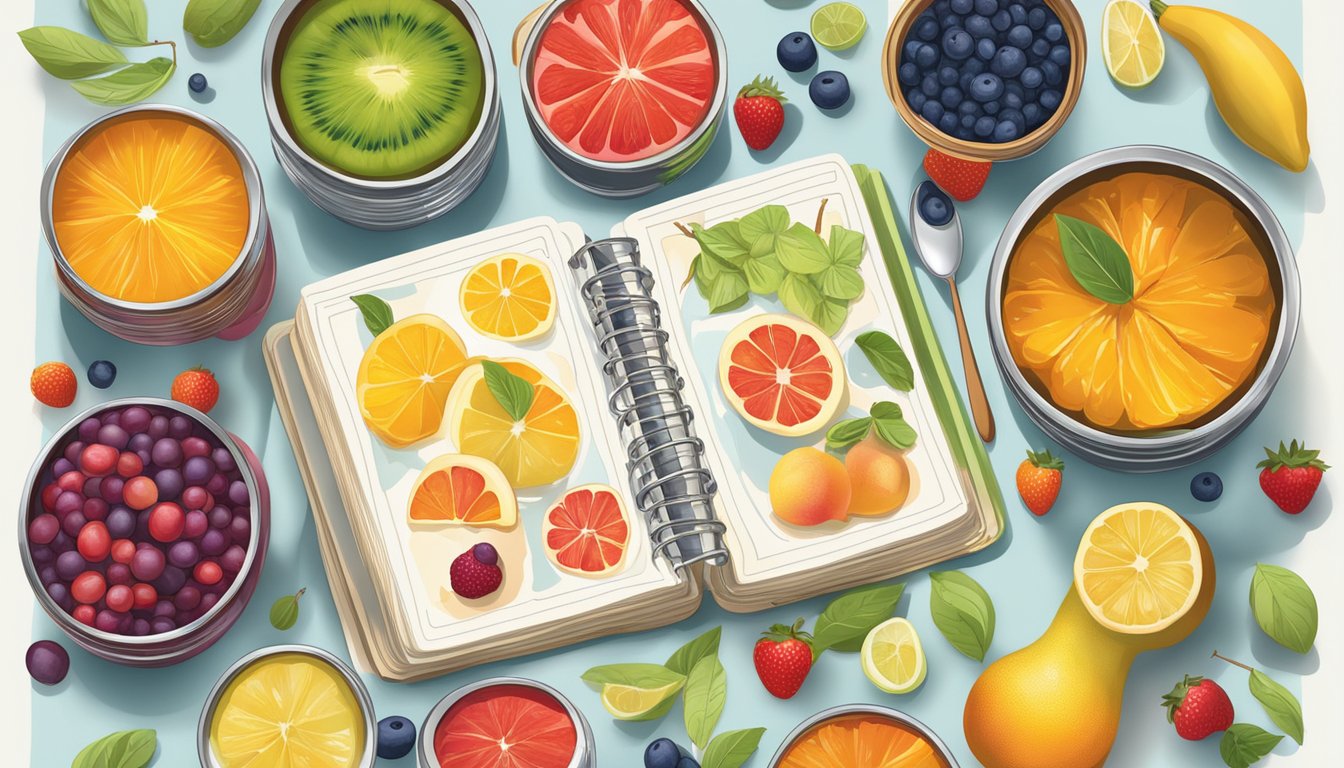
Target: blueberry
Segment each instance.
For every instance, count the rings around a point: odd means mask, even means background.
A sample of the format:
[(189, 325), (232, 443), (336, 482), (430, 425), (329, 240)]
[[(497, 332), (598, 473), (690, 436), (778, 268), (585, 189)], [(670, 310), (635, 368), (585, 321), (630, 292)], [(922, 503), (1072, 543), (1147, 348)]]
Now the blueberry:
[(974, 126), (974, 132), (977, 137), (982, 138), (988, 138), (993, 133), (996, 123), (994, 118), (986, 115), (978, 118)]
[(939, 60), (939, 49), (933, 45), (926, 43), (922, 43), (915, 55), (914, 59), (917, 65), (924, 69), (928, 69), (934, 66)]
[(690, 756), (683, 756), (678, 762), (675, 768), (701, 768), (700, 763)]
[(968, 92), (972, 81), (976, 75), (968, 71), (963, 71), (959, 78), (958, 84), (964, 92)]
[(1033, 129), (1040, 126), (1044, 121), (1045, 114), (1041, 107), (1036, 103), (1027, 103), (1022, 109), (1022, 113), (1028, 129)]
[(1040, 64), (1040, 68), (1043, 74), (1043, 78), (1046, 85), (1053, 86), (1059, 86), (1063, 81), (1063, 71), (1059, 66), (1050, 61), (1045, 61)]
[(987, 67), (986, 60), (981, 60), (977, 58), (972, 58), (962, 63), (962, 71), (971, 73), (973, 75), (979, 74), (985, 71)]
[(1027, 23), (1028, 16), (1028, 12), (1024, 5), (1020, 3), (1012, 3), (1008, 9), (1014, 25), (1023, 25)]
[(990, 63), (990, 68), (993, 73), (1005, 78), (1016, 78), (1026, 66), (1026, 56), (1022, 50), (1011, 46), (1003, 46), (998, 49)]
[(382, 759), (391, 760), (399, 759), (410, 753), (416, 742), (416, 727), (409, 719), (399, 716), (390, 716), (379, 721), (377, 737), (377, 756)]
[(916, 61), (918, 52), (923, 44), (917, 40), (909, 40), (902, 46), (903, 58), (908, 61)]
[(644, 752), (644, 768), (676, 768), (684, 754), (682, 749), (671, 740), (666, 738), (659, 738), (650, 743)]
[(970, 34), (959, 28), (953, 28), (944, 33), (942, 40), (942, 49), (945, 55), (954, 60), (962, 60), (970, 56), (974, 48), (974, 41)]
[(829, 70), (818, 73), (812, 80), (809, 86), (809, 95), (814, 104), (820, 108), (828, 110), (838, 108), (847, 102), (850, 97), (850, 88), (846, 75), (837, 71)]
[(1025, 134), (1025, 119), (1021, 111), (1015, 108), (1004, 108), (998, 116), (999, 122), (1008, 121), (1013, 123), (1016, 127), (1018, 135)]
[(1047, 22), (1047, 14), (1045, 8), (1037, 7), (1028, 11), (1027, 18), (1027, 24), (1033, 30), (1042, 30), (1045, 26)]
[(906, 62), (899, 67), (898, 72), (898, 79), (903, 85), (910, 86), (916, 85), (920, 80), (919, 71), (917, 65), (912, 62)]
[(1022, 97), (1014, 93), (1008, 92), (1003, 94), (1003, 96), (1001, 100), (1005, 109), (1020, 110), (1024, 104)]
[(977, 118), (981, 112), (979, 104), (972, 100), (966, 100), (959, 105), (957, 110), (959, 114), (964, 116), (969, 115)]
[(974, 8), (976, 13), (985, 16), (991, 16), (998, 11), (998, 4), (997, 0), (974, 0)]
[(1191, 492), (1195, 499), (1204, 502), (1213, 502), (1221, 496), (1223, 489), (1223, 484), (1220, 477), (1216, 473), (1210, 472), (1201, 472), (1191, 480)]
[(1009, 30), (1012, 25), (1012, 20), (1010, 15), (1007, 10), (1002, 10), (991, 16), (991, 23), (994, 29), (999, 32), (1005, 32)]
[(978, 41), (976, 45), (976, 54), (977, 60), (988, 62), (993, 59), (998, 49), (995, 40), (991, 38), (983, 38)]
[(998, 100), (987, 102), (982, 105), (982, 110), (989, 115), (996, 115), (1001, 109), (1001, 105), (999, 101)]
[(924, 118), (931, 123), (937, 125), (945, 111), (941, 103), (930, 98), (923, 106), (921, 113)]
[(917, 89), (911, 89), (907, 94), (907, 101), (911, 109), (917, 113), (921, 112), (923, 107), (926, 102), (928, 97), (921, 91)]
[(1060, 92), (1052, 89), (1040, 92), (1039, 101), (1042, 108), (1051, 114), (1059, 107), (1062, 100), (1062, 96)]
[(957, 116), (954, 112), (944, 112), (938, 123), (939, 128), (943, 133), (951, 134), (956, 130), (959, 125), (959, 120)]
[(1047, 24), (1044, 30), (1044, 38), (1051, 42), (1055, 43), (1064, 39), (1064, 31), (1062, 25), (1056, 21)]
[(960, 78), (959, 72), (956, 68), (949, 66), (944, 66), (939, 70), (938, 75), (939, 84), (945, 87), (957, 84)]
[(1069, 66), (1070, 60), (1070, 49), (1064, 45), (1055, 45), (1050, 51), (1048, 55), (1050, 61), (1061, 67)]
[[(1020, 73), (1019, 80), (1024, 87), (1028, 89), (1032, 89), (1039, 88), (1043, 81), (1043, 75), (1040, 69), (1036, 67), (1028, 66)], [(904, 82), (903, 72), (904, 70), (904, 64), (902, 70), (902, 82)]]
[(991, 73), (985, 73), (975, 77), (971, 84), (970, 93), (971, 97), (977, 101), (984, 103), (998, 99), (1004, 93), (1004, 84), (1001, 78)]
[(915, 37), (924, 41), (931, 41), (937, 38), (940, 28), (936, 18), (926, 12), (922, 14), (913, 29)]
[(939, 96), (941, 92), (941, 88), (935, 75), (931, 74), (926, 74), (921, 82), (920, 89), (926, 97), (933, 98)]
[(945, 30), (953, 28), (960, 28), (963, 24), (963, 17), (956, 14), (950, 14), (940, 18), (940, 26)]
[(959, 123), (961, 128), (969, 129), (973, 127), (976, 121), (976, 117), (968, 114), (961, 117)]
[(109, 361), (105, 360), (96, 360), (89, 367), (87, 373), (87, 377), (91, 385), (99, 389), (106, 389), (112, 385), (117, 375), (117, 370), (115, 365)]
[(936, 16), (940, 16), (949, 12), (950, 8), (950, 0), (936, 0), (932, 8), (933, 12)]
[(798, 31), (790, 33), (782, 38), (777, 45), (777, 57), (780, 64), (785, 70), (792, 72), (801, 72), (810, 69), (817, 61), (817, 49), (813, 40), (807, 33)]
[(196, 73), (191, 75), (188, 81), (188, 88), (194, 93), (203, 93), (208, 87), (208, 82), (206, 76), (200, 73)]
[(992, 135), (992, 141), (999, 143), (1003, 143), (1012, 141), (1018, 138), (1019, 134), (1017, 126), (1013, 121), (1001, 120), (996, 125)]
[(1030, 29), (1026, 25), (1019, 24), (1009, 29), (1005, 38), (1007, 44), (1024, 50), (1028, 49), (1032, 45), (1033, 39), (1033, 35)]
[(967, 32), (977, 38), (986, 38), (994, 36), (994, 30), (990, 21), (987, 17), (976, 14), (966, 18), (964, 26)]
[(1048, 41), (1043, 38), (1038, 38), (1032, 44), (1030, 48), (1030, 54), (1038, 60), (1044, 60), (1048, 55), (1051, 47)]
[(954, 86), (950, 86), (943, 89), (941, 93), (940, 100), (946, 110), (956, 110), (963, 100), (963, 94), (961, 90)]
[(954, 211), (954, 204), (948, 196), (931, 181), (923, 181), (916, 190), (917, 211), (921, 219), (930, 225), (936, 227), (941, 227), (951, 222)]

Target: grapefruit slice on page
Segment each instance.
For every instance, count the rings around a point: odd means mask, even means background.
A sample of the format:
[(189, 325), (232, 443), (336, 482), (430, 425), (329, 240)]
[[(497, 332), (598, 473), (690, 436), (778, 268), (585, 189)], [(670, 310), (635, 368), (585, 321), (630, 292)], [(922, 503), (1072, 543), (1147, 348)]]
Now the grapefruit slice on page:
[(501, 470), (494, 463), (480, 457), (461, 454), (448, 454), (433, 459), (422, 471), (414, 483), (408, 508), (408, 519), (411, 525), (418, 527), (436, 527), (444, 525), (463, 525), (510, 529), (518, 523), (518, 508), (515, 494)]
[(803, 436), (821, 430), (836, 413), (844, 397), (846, 378), (840, 353), (830, 338), (820, 328), (792, 315), (766, 314), (749, 318), (729, 333), (722, 347), (719, 363), (720, 384), (726, 399), (745, 421), (772, 434), (791, 437)]
[(572, 765), (577, 745), (577, 731), (573, 720), (563, 705), (552, 696), (535, 688), (518, 685), (497, 685), (468, 693), (450, 707), (436, 726), (433, 742), (434, 754), (441, 768), (549, 768)]
[(671, 148), (687, 137), (707, 117), (715, 89), (716, 69), (707, 31), (681, 0), (571, 0), (548, 21), (540, 39), (533, 69), (532, 90), (543, 121), (567, 147), (585, 157), (602, 162), (625, 162), (645, 159)]
[(624, 505), (613, 488), (600, 484), (589, 484), (572, 489), (547, 512), (543, 522), (543, 539), (545, 552), (550, 562), (563, 572), (591, 578), (611, 576), (623, 566), (630, 538), (629, 517)]

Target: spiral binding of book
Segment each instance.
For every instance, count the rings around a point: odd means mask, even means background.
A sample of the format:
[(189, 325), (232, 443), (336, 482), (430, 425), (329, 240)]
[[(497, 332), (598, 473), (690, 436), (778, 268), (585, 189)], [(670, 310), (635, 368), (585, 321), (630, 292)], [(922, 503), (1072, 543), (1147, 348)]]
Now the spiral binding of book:
[(598, 349), (604, 361), (602, 370), (610, 391), (608, 405), (617, 421), (627, 448), (627, 466), (636, 504), (648, 521), (655, 554), (666, 556), (677, 571), (701, 562), (723, 566), (728, 558), (722, 539), (724, 527), (713, 511), (715, 480), (703, 461), (704, 444), (692, 431), (693, 412), (680, 395), (684, 382), (667, 356), (667, 332), (660, 327), (659, 307), (650, 292), (653, 277), (641, 263), (637, 241), (628, 237), (590, 241), (569, 260), (594, 329)]

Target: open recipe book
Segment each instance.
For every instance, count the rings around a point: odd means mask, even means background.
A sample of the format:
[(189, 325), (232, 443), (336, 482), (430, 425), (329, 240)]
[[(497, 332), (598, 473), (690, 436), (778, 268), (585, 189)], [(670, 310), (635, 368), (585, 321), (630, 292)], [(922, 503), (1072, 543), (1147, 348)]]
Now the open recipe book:
[[(504, 226), (355, 269), (304, 288), (296, 318), (269, 331), (264, 350), (279, 405), (311, 503), (327, 573), (352, 653), (384, 678), (407, 681), (616, 633), (666, 626), (694, 613), (706, 590), (728, 611), (752, 611), (888, 578), (984, 548), (1003, 531), (1002, 502), (982, 445), (970, 427), (910, 270), (880, 174), (827, 155), (697, 193), (633, 214), (607, 240), (589, 241), (577, 225), (539, 218)], [(831, 457), (870, 431), (859, 421), (881, 402), (888, 435), (896, 431), (906, 480), (896, 508), (846, 517), (843, 501), (833, 519), (816, 525), (773, 509), (770, 477), (783, 456), (812, 445), (799, 470), (788, 464), (789, 504), (811, 496), (807, 470), (833, 438)], [(382, 345), (384, 373), (416, 355), (417, 346), (452, 337), (460, 361), (449, 374), (425, 374), (426, 394), (392, 426), (366, 354), (403, 325), (424, 324)], [(453, 563), (488, 543), (503, 580), (482, 598), (454, 588)], [(856, 338), (874, 332), (899, 346), (907, 385), (900, 387)], [(512, 298), (542, 307), (513, 325), (480, 296), (541, 277)], [(744, 246), (741, 277), (710, 253), (725, 232)], [(809, 266), (798, 242), (845, 265), (833, 277)], [(374, 297), (392, 316), (371, 324), (355, 297)], [(760, 354), (775, 354), (779, 370), (761, 375)], [(506, 379), (533, 396), (511, 401)], [(434, 380), (451, 380), (451, 392), (433, 394)], [(427, 434), (397, 432), (426, 420)], [(714, 229), (756, 213), (745, 225)], [(778, 239), (782, 260), (769, 253)]]

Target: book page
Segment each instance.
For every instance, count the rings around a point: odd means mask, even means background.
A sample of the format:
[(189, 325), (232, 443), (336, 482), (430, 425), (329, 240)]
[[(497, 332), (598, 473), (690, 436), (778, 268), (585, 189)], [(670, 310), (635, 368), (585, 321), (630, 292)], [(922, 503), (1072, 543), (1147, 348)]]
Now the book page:
[[(329, 451), (345, 451), (358, 493), (344, 487), (342, 493), (374, 584), (390, 613), (389, 620), (404, 627), (413, 647), (421, 653), (489, 639), (608, 606), (680, 582), (665, 564), (654, 562), (641, 516), (630, 507), (630, 494), (613, 423), (601, 398), (602, 387), (593, 364), (587, 322), (578, 308), (564, 261), (584, 240), (578, 227), (536, 218), (386, 260), (307, 286), (299, 306), (318, 344), (306, 353), (316, 359), (316, 376), (331, 401), (320, 404), (335, 426), (325, 437)], [(521, 360), (537, 369), (571, 400), (580, 424), (580, 446), (573, 470), (555, 484), (518, 491), (519, 522), (511, 531), (456, 525), (429, 528), (408, 523), (408, 505), (416, 479), (429, 461), (458, 450), (447, 430), (407, 448), (392, 448), (373, 435), (363, 422), (356, 385), (360, 361), (373, 338), (351, 296), (371, 293), (388, 302), (397, 321), (424, 312), (441, 318), (462, 337), (468, 355)], [(473, 329), (463, 316), (458, 294), (465, 275), (483, 260), (504, 253), (516, 253), (542, 260), (551, 271), (558, 314), (553, 328), (538, 340), (516, 343), (486, 337)], [(593, 580), (560, 571), (545, 556), (541, 532), (544, 513), (570, 489), (590, 482), (612, 486), (625, 503), (631, 528), (628, 549), (618, 572)], [(451, 561), (479, 541), (488, 541), (499, 551), (506, 577), (498, 592), (475, 602), (453, 594), (448, 578)]]
[[(871, 329), (886, 331), (907, 351), (913, 343), (892, 290), (861, 195), (846, 161), (834, 155), (806, 161), (670, 202), (631, 216), (622, 227), (623, 233), (640, 241), (644, 263), (655, 273), (654, 297), (659, 301), (674, 354), (687, 382), (685, 397), (697, 413), (696, 430), (710, 446), (708, 457), (719, 487), (715, 508), (728, 528), (726, 538), (735, 580), (744, 585), (785, 577), (948, 532), (970, 514), (964, 487), (958, 478), (955, 461), (913, 353), (907, 352), (917, 382), (912, 392), (899, 392), (885, 383), (853, 340)], [(773, 467), (785, 453), (807, 445), (825, 449), (825, 428), (804, 437), (780, 437), (747, 423), (731, 406), (720, 384), (719, 355), (728, 333), (751, 315), (788, 312), (775, 296), (750, 295), (744, 307), (713, 315), (694, 283), (681, 288), (701, 247), (676, 225), (710, 225), (744, 216), (772, 203), (787, 207), (791, 220), (813, 226), (823, 200), (822, 236), (835, 224), (864, 234), (864, 252), (859, 268), (865, 286), (834, 338), (849, 379), (847, 404), (828, 422), (867, 415), (873, 402), (897, 402), (919, 439), (905, 455), (913, 478), (907, 502), (892, 514), (828, 522), (813, 527), (792, 526), (772, 514), (768, 488)]]

